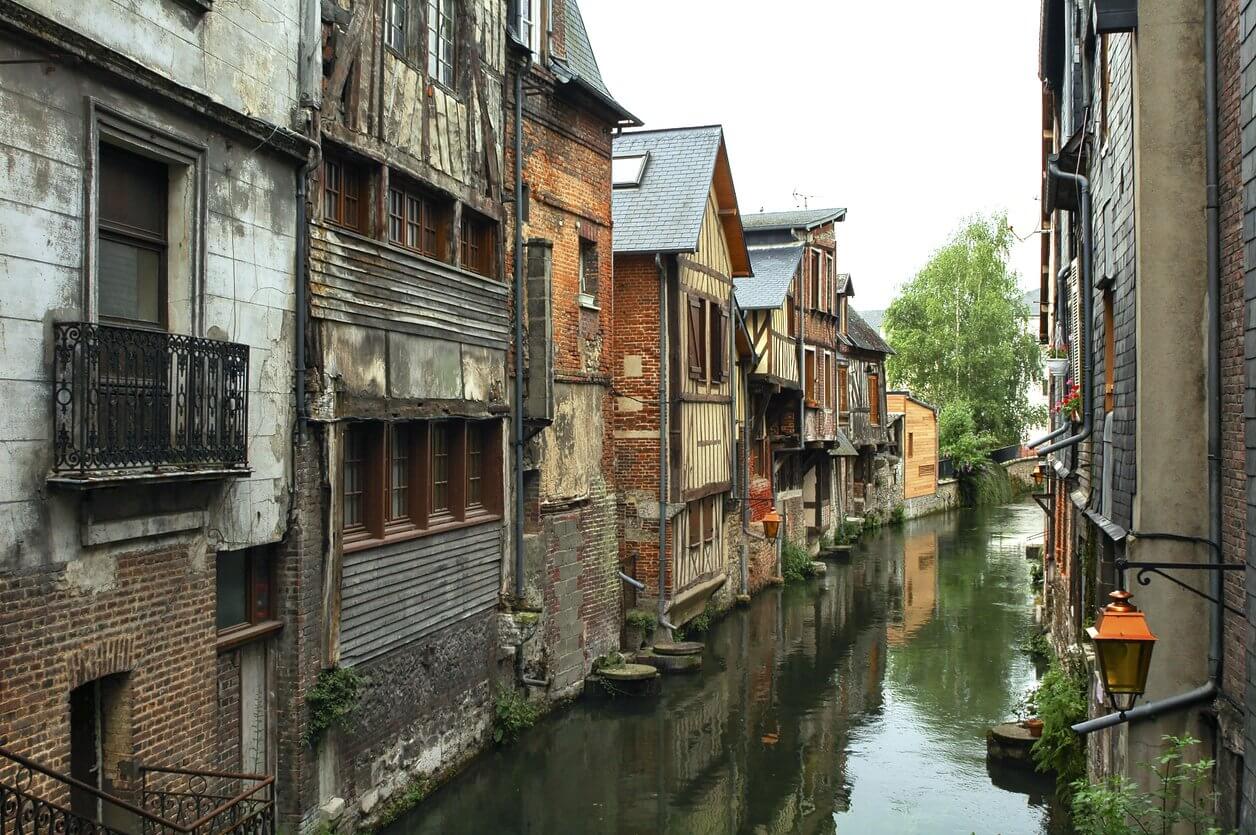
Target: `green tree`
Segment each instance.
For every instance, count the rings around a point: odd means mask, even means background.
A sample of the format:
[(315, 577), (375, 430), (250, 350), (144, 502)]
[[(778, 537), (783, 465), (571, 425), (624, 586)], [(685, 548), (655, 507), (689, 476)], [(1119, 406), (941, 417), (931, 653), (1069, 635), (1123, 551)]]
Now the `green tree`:
[(1041, 353), (1035, 336), (1023, 331), (1023, 292), (1018, 289), (1018, 276), (1007, 264), (1013, 239), (1004, 213), (970, 218), (890, 304), (883, 324), (896, 353), (888, 359), (888, 371), (893, 383), (942, 408), (960, 412), (952, 416), (952, 425), (966, 424), (971, 417), (971, 430), (948, 434), (944, 429), (940, 441), (945, 455), (949, 444), (970, 453), (972, 444), (1006, 444), (1018, 441), (1030, 423), (1043, 417), (1028, 403), (1027, 388), (1041, 376)]

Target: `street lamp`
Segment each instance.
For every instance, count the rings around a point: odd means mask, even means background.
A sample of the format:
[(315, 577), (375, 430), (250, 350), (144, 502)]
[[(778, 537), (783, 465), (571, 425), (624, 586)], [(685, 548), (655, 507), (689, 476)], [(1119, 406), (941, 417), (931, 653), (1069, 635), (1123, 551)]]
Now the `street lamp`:
[(778, 537), (780, 524), (782, 520), (781, 516), (775, 510), (771, 510), (763, 517), (762, 522), (764, 533), (768, 541), (774, 544)]
[(1035, 486), (1040, 487), (1043, 485), (1045, 478), (1045, 464), (1040, 462), (1032, 474), (1032, 478)]
[(1149, 630), (1145, 614), (1132, 604), (1130, 592), (1119, 590), (1108, 595), (1112, 602), (1102, 609), (1095, 624), (1086, 631), (1094, 644), (1103, 685), (1109, 701), (1118, 713), (1124, 713), (1132, 708), (1137, 698), (1145, 692), (1152, 652), (1156, 638)]

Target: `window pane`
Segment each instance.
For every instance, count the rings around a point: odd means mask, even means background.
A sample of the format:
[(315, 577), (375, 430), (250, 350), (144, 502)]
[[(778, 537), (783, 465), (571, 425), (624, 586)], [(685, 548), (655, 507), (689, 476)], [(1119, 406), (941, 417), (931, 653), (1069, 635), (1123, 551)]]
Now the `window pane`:
[(418, 249), (422, 248), (420, 236), (420, 223), (423, 212), (420, 200), (411, 196), (406, 196), (406, 203), (407, 207), (406, 212), (407, 235), (406, 242), (411, 248)]
[(101, 316), (155, 324), (159, 324), (162, 320), (160, 306), (161, 252), (101, 237), (98, 256), (99, 302)]
[(409, 495), (408, 491), (410, 466), (410, 433), (407, 427), (393, 427), (391, 442), (390, 497), (389, 520), (394, 521), (409, 519)]
[(365, 438), (362, 430), (350, 429), (345, 432), (345, 448), (343, 472), (343, 525), (346, 529), (363, 526), (364, 522), (363, 505), (364, 498)]
[(435, 513), (449, 510), (449, 426), (444, 423), (432, 423), (430, 437), (431, 453), (432, 491), (431, 510)]
[(405, 195), (399, 189), (389, 189), (389, 238), (391, 242), (404, 244), (404, 207)]
[(216, 560), (217, 580), (217, 606), (216, 625), (220, 630), (248, 623), (247, 600), (248, 568), (247, 551), (228, 551), (219, 553)]
[(483, 428), (475, 424), (468, 424), (466, 437), (467, 449), (467, 506), (478, 507), (483, 505), (482, 479), (483, 475)]

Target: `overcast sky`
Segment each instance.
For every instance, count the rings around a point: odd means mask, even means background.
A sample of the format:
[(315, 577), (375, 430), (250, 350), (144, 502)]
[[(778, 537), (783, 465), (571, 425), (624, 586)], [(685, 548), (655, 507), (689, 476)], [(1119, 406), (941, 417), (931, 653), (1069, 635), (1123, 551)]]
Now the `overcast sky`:
[[(809, 207), (846, 206), (849, 218), (839, 230), (838, 268), (853, 275), (856, 309), (882, 309), (968, 214), (1004, 209), (1021, 237), (1038, 227), (1040, 87), (1037, 77), (1038, 0), (900, 0), (894, 3), (843, 0), (579, 0), (603, 76), (615, 98), (652, 128), (721, 123), (724, 127), (742, 213), (802, 207), (793, 193), (806, 194)], [(1012, 260), (1023, 287), (1036, 285), (1038, 243), (1032, 236), (1015, 250)]]

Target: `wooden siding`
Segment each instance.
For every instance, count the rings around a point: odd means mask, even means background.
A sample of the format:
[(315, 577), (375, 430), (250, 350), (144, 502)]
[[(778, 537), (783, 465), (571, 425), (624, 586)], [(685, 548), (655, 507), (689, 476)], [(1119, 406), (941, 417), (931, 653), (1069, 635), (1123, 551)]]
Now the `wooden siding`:
[(311, 226), (311, 313), (319, 318), (498, 349), (506, 349), (511, 335), (506, 284), (414, 255), (370, 239), (317, 226)]
[(796, 387), (800, 384), (796, 339), (788, 334), (785, 311), (780, 308), (769, 310), (755, 310), (747, 315), (747, 323), (758, 360), (753, 373), (781, 384)]
[(357, 665), (448, 627), (469, 616), (492, 609), (497, 603), (503, 542), (501, 521), (493, 522), (343, 555), (340, 660), (345, 666)]
[[(683, 512), (676, 517), (674, 544), (677, 557), (672, 575), (672, 590), (675, 595), (702, 581), (710, 579), (720, 573), (727, 564), (723, 532), (724, 508), (723, 495), (717, 495), (709, 499), (690, 503)], [(704, 541), (694, 547), (689, 546), (689, 535), (692, 513), (704, 501), (714, 502), (715, 516), (714, 535), (710, 544)]]
[(932, 410), (902, 394), (891, 394), (887, 396), (888, 407), (891, 412), (904, 414), (901, 454), (904, 466), (904, 497), (908, 499), (936, 494), (937, 483), (938, 440), (936, 415)]
[(731, 481), (731, 465), (732, 449), (729, 424), (730, 404), (718, 403), (684, 403), (681, 409), (683, 448), (683, 490), (687, 491)]

